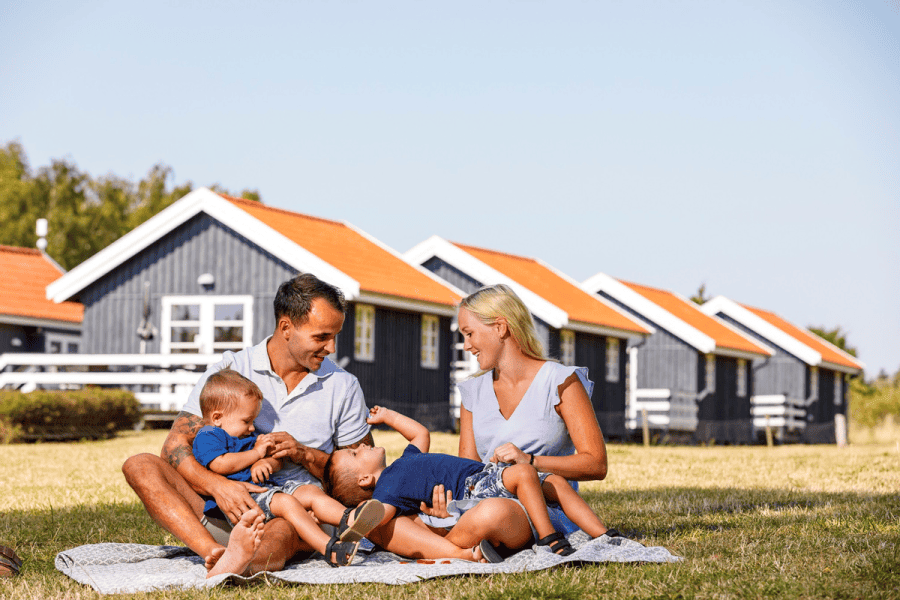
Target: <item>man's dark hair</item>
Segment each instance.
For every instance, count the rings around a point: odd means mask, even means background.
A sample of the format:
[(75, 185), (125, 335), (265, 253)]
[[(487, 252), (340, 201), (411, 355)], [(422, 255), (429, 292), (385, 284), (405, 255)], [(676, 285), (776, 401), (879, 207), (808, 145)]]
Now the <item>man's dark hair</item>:
[(320, 298), (324, 299), (336, 310), (346, 313), (347, 306), (343, 294), (338, 288), (320, 280), (312, 274), (305, 273), (286, 281), (279, 286), (274, 302), (274, 310), (276, 323), (285, 315), (296, 327), (308, 320), (308, 314), (311, 309), (313, 300)]

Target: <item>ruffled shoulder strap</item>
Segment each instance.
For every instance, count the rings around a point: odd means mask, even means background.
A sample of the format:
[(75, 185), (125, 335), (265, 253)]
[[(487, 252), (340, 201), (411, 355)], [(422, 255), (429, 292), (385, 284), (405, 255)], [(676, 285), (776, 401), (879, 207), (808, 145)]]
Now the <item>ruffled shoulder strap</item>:
[(559, 387), (572, 373), (576, 373), (590, 399), (595, 384), (588, 377), (588, 367), (567, 366), (557, 363), (552, 363), (552, 372), (550, 376), (550, 382), (553, 390), (554, 400), (554, 405), (559, 403)]

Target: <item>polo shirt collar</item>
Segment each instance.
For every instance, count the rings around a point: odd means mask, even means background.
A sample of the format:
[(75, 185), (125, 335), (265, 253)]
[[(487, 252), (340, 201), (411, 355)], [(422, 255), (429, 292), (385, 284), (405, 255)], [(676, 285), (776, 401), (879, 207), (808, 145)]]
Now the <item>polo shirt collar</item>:
[[(254, 371), (270, 373), (277, 376), (272, 367), (267, 350), (267, 343), (272, 336), (270, 335), (264, 339), (261, 343), (253, 347), (251, 351), (251, 367)], [(339, 369), (331, 359), (326, 358), (318, 370), (310, 373), (319, 380), (327, 378)], [(304, 379), (298, 387), (307, 388), (313, 380), (308, 377), (304, 377)]]

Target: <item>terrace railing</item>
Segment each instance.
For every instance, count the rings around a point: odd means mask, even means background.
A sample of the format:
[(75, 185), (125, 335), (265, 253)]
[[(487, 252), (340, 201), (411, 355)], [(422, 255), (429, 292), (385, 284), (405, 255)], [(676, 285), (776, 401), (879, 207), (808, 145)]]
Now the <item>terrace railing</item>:
[(0, 389), (16, 389), (26, 392), (38, 389), (77, 389), (89, 385), (125, 389), (134, 392), (138, 400), (146, 411), (174, 412), (180, 410), (186, 401), (191, 390), (207, 366), (221, 359), (220, 354), (109, 354), (101, 355), (79, 354), (45, 354), (8, 353), (0, 355)]

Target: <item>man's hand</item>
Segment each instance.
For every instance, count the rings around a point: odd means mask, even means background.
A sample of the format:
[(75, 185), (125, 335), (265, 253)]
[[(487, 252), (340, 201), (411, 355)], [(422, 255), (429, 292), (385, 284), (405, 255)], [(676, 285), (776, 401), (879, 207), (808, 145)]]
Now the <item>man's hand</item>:
[(445, 490), (444, 484), (439, 484), (433, 488), (433, 495), (432, 506), (430, 507), (423, 501), (420, 506), (420, 512), (433, 517), (441, 518), (445, 518), (450, 516), (446, 506), (452, 501), (452, 490)]
[(266, 489), (250, 483), (232, 481), (223, 478), (211, 493), (220, 509), (232, 523), (236, 523), (246, 511), (258, 507), (250, 496), (248, 492), (262, 492)]
[(308, 447), (296, 441), (291, 435), (286, 432), (275, 432), (259, 437), (267, 442), (271, 441), (273, 445), (270, 456), (274, 458), (287, 458), (297, 464), (308, 468), (306, 462), (308, 462), (307, 456)]

